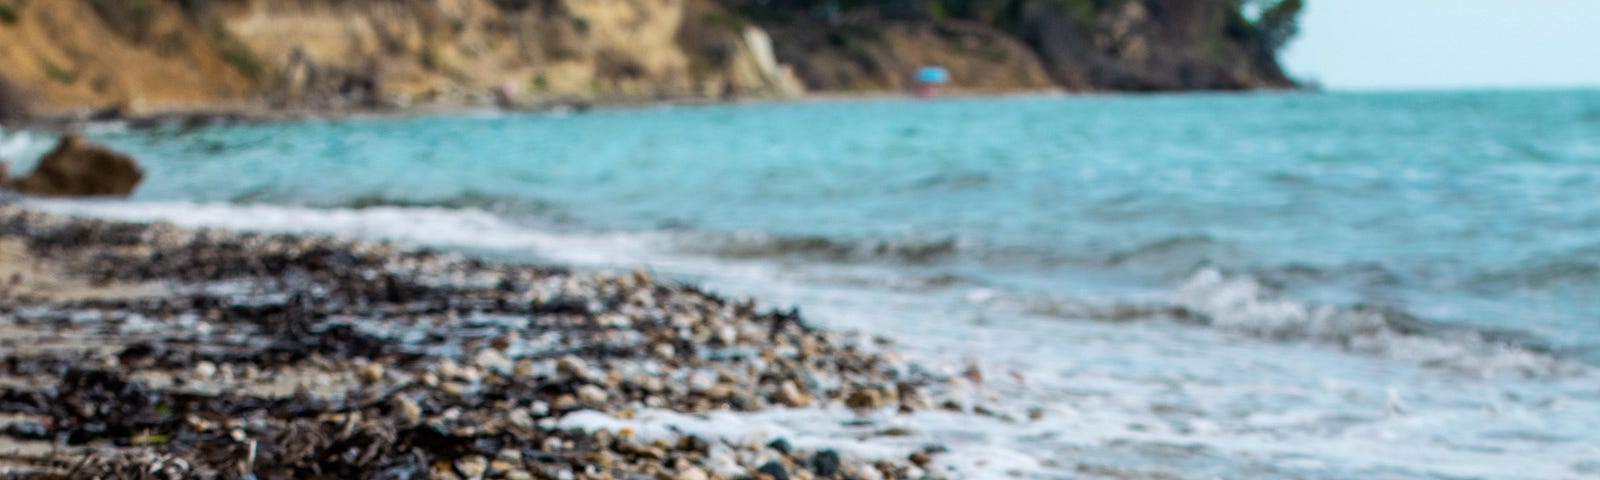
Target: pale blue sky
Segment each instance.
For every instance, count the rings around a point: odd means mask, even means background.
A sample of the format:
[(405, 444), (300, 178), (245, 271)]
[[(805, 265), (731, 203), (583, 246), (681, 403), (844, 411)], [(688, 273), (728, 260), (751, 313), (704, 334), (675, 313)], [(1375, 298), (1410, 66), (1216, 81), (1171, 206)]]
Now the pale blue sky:
[(1600, 86), (1600, 0), (1308, 0), (1300, 35), (1285, 54), (1285, 65), (1293, 76), (1319, 81), (1329, 89), (1489, 88)]

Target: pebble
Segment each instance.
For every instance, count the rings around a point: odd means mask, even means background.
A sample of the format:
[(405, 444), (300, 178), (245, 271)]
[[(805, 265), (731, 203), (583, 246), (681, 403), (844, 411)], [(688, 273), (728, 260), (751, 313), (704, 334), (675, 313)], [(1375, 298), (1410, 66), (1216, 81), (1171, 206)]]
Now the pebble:
[(574, 377), (581, 379), (588, 379), (592, 378), (586, 362), (582, 359), (572, 355), (566, 355), (557, 360), (557, 372), (563, 375)]
[(497, 350), (492, 348), (487, 348), (479, 351), (474, 358), (474, 364), (484, 370), (496, 372), (512, 372), (513, 363)]
[(782, 454), (787, 455), (791, 454), (792, 447), (788, 440), (784, 438), (778, 438), (767, 444), (768, 447)]
[(535, 427), (534, 419), (528, 410), (523, 408), (517, 408), (510, 411), (507, 415), (507, 421), (510, 425), (523, 430), (531, 430)]
[(374, 362), (375, 363), (369, 363), (359, 368), (357, 371), (358, 378), (364, 383), (370, 385), (382, 381), (385, 372), (385, 368), (382, 364)]
[[(889, 350), (850, 347), (861, 339), (812, 329), (792, 313), (757, 311), (755, 302), (722, 298), (682, 284), (655, 283), (647, 277), (613, 278), (502, 264), (447, 253), (402, 251), (391, 247), (359, 247), (333, 240), (274, 236), (243, 236), (214, 230), (200, 235), (203, 245), (150, 246), (149, 259), (122, 257), (125, 248), (104, 248), (103, 234), (56, 237), (90, 239), (51, 248), (61, 256), (108, 254), (125, 261), (95, 261), (126, 272), (109, 272), (111, 280), (167, 281), (162, 272), (189, 272), (198, 264), (220, 268), (185, 275), (180, 282), (257, 281), (261, 286), (240, 295), (305, 298), (312, 331), (329, 332), (304, 339), (269, 339), (318, 353), (305, 360), (274, 358), (232, 360), (224, 366), (191, 360), (188, 375), (221, 379), (237, 370), (254, 379), (261, 372), (306, 372), (318, 401), (293, 406), (309, 413), (292, 418), (245, 404), (237, 420), (193, 423), (192, 430), (228, 432), (235, 442), (284, 437), (287, 421), (322, 431), (304, 449), (262, 444), (257, 467), (306, 469), (334, 454), (381, 452), (366, 466), (352, 469), (350, 479), (382, 474), (373, 465), (438, 478), (647, 478), (653, 480), (700, 480), (741, 478), (874, 480), (910, 471), (905, 457), (873, 467), (843, 462), (837, 451), (801, 452), (785, 439), (732, 445), (685, 436), (647, 441), (644, 435), (570, 430), (551, 415), (583, 408), (625, 419), (642, 407), (695, 414), (717, 411), (755, 411), (772, 406), (803, 408), (837, 400), (857, 410), (873, 410), (892, 404), (922, 408), (933, 402), (917, 388), (928, 380), (898, 373), (915, 370), (896, 361)], [(123, 307), (131, 314), (204, 318), (218, 335), (258, 335), (259, 313), (217, 306), (240, 303), (230, 292), (213, 299), (181, 293), (158, 314), (139, 304)], [(328, 318), (383, 322), (396, 335), (374, 339), (362, 329), (326, 330)], [(270, 256), (303, 273), (285, 277), (264, 277), (243, 267)], [(454, 439), (448, 442), (393, 433), (424, 424)], [(193, 446), (175, 438), (162, 454), (192, 462), (214, 462), (177, 449)], [(376, 406), (368, 402), (376, 386), (390, 381), (400, 390)], [(175, 335), (152, 339), (158, 349), (179, 351), (192, 347)], [(465, 325), (478, 315), (520, 317), (520, 321)], [(407, 453), (372, 450), (373, 442), (393, 442)], [(355, 442), (346, 453), (316, 451), (343, 442)], [(129, 361), (117, 368), (138, 374), (140, 368)], [(7, 225), (6, 207), (0, 206), (0, 225)], [(347, 404), (338, 414), (316, 413)]]
[(673, 480), (708, 480), (709, 476), (704, 470), (697, 467), (690, 466), (681, 470), (675, 475), (673, 476)]
[(735, 391), (735, 386), (725, 383), (719, 383), (706, 390), (704, 392), (707, 397), (720, 400), (732, 397)]
[(422, 411), (420, 407), (415, 401), (404, 395), (395, 395), (392, 401), (392, 407), (400, 417), (405, 426), (415, 425), (421, 422)]
[(884, 475), (875, 465), (862, 464), (857, 467), (854, 477), (858, 480), (884, 480)]
[(456, 460), (455, 465), (456, 471), (461, 475), (468, 480), (475, 480), (482, 479), (488, 467), (488, 462), (484, 457), (478, 456), (469, 456)]
[(517, 361), (513, 369), (513, 375), (519, 378), (529, 378), (534, 376), (536, 372), (536, 364), (532, 359), (524, 358)]
[(931, 456), (924, 452), (914, 452), (909, 457), (909, 461), (916, 466), (926, 468), (931, 461)]
[(861, 410), (871, 410), (879, 408), (882, 404), (882, 395), (878, 390), (870, 388), (862, 388), (852, 392), (846, 397), (845, 404), (852, 409)]
[(586, 384), (578, 388), (576, 392), (579, 399), (583, 402), (589, 404), (604, 404), (608, 397), (607, 392), (603, 389), (594, 385), (590, 385)]
[(452, 360), (447, 358), (440, 362), (437, 367), (437, 371), (440, 376), (446, 379), (462, 378), (461, 379), (467, 378), (470, 374), (467, 370)]
[(811, 404), (811, 399), (809, 395), (802, 393), (796, 384), (792, 381), (784, 381), (780, 386), (776, 396), (776, 400), (783, 405), (794, 408), (805, 407)]
[(757, 472), (771, 477), (775, 480), (789, 480), (789, 475), (787, 469), (780, 463), (776, 461), (772, 461), (764, 464), (756, 470)]
[(899, 394), (899, 399), (902, 409), (907, 411), (926, 410), (930, 409), (933, 403), (932, 399), (923, 391), (915, 386), (908, 383), (903, 382), (896, 386)]
[(194, 369), (194, 377), (201, 380), (210, 380), (217, 374), (217, 366), (213, 363), (209, 361), (200, 361), (195, 364)]
[(829, 449), (820, 451), (813, 455), (810, 461), (810, 467), (812, 472), (821, 477), (830, 477), (840, 472), (841, 460), (837, 451)]

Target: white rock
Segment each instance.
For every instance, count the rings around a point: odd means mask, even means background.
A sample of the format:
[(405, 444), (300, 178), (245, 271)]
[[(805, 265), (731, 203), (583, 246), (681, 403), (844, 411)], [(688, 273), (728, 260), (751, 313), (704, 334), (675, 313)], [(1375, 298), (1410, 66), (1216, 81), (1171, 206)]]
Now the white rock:
[(557, 372), (561, 374), (575, 377), (583, 379), (590, 379), (591, 375), (587, 365), (582, 359), (572, 355), (566, 355), (557, 360)]
[(511, 425), (521, 429), (531, 430), (534, 426), (534, 419), (527, 409), (521, 408), (517, 408), (510, 411), (507, 415), (507, 422)]
[(578, 388), (576, 392), (579, 399), (585, 403), (596, 404), (602, 404), (606, 402), (608, 395), (606, 391), (594, 385), (588, 385), (586, 384)]
[(455, 466), (458, 472), (466, 478), (470, 480), (482, 479), (488, 466), (488, 462), (484, 457), (478, 456), (469, 456), (456, 461)]
[(676, 352), (674, 346), (669, 343), (662, 342), (655, 345), (653, 349), (654, 352), (657, 357), (663, 360), (669, 360), (675, 358)]
[(673, 478), (676, 480), (708, 480), (708, 474), (703, 470), (697, 467), (690, 466), (676, 474)]
[(217, 366), (213, 363), (209, 361), (199, 361), (194, 368), (194, 375), (197, 379), (204, 380), (210, 380), (217, 374)]
[(872, 465), (862, 464), (857, 469), (855, 477), (860, 480), (884, 480), (882, 473)]
[(496, 372), (505, 373), (511, 372), (513, 368), (513, 363), (497, 350), (490, 348), (486, 348), (479, 351), (474, 358), (474, 364), (483, 369)]

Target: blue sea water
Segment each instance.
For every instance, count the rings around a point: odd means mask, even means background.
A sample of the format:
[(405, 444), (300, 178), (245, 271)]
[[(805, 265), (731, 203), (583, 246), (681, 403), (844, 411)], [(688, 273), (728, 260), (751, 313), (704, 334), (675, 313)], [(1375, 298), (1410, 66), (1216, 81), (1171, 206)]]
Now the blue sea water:
[[(972, 98), (760, 104), (516, 115), (491, 113), (129, 131), (104, 127), (92, 136), (142, 159), (150, 179), (130, 202), (32, 202), (40, 208), (80, 214), (254, 230), (312, 232), (400, 241), (519, 261), (551, 261), (597, 268), (645, 268), (782, 306), (797, 305), (824, 326), (894, 337), (915, 361), (957, 373), (971, 363), (1007, 375), (951, 393), (1004, 410), (1043, 413), (1033, 422), (913, 417), (914, 440), (950, 444), (941, 466), (966, 477), (1099, 478), (1580, 478), (1600, 475), (1600, 91), (1549, 91)], [(0, 156), (26, 158), (49, 144), (16, 132), (0, 140)]]

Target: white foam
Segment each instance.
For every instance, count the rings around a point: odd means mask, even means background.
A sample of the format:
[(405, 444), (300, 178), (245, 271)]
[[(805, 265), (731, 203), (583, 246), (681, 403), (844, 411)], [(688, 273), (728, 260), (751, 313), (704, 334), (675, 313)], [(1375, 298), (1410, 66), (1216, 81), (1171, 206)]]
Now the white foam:
[(8, 162), (13, 170), (21, 170), (31, 164), (51, 147), (52, 140), (27, 131), (8, 132), (0, 127), (0, 160)]
[(645, 258), (646, 246), (657, 240), (656, 234), (585, 234), (563, 235), (551, 234), (512, 224), (487, 212), (427, 207), (379, 207), (360, 209), (332, 209), (263, 205), (238, 205), (219, 203), (87, 201), (32, 199), (25, 202), (28, 207), (50, 212), (127, 221), (148, 222), (162, 221), (189, 228), (217, 228), (237, 231), (333, 235), (348, 238), (392, 241), (404, 244), (453, 248), (482, 249), (525, 253), (591, 265), (637, 263)]
[(1317, 305), (1279, 296), (1253, 278), (1246, 276), (1228, 276), (1215, 269), (1202, 269), (1185, 281), (1174, 295), (1174, 303), (1208, 315), (1211, 326), (1273, 340), (1307, 340), (1337, 345), (1352, 351), (1383, 356), (1488, 377), (1511, 375), (1542, 377), (1576, 375), (1586, 370), (1580, 365), (1549, 355), (1489, 340), (1476, 332), (1464, 330), (1433, 332), (1429, 334), (1411, 334), (1397, 330), (1385, 312)]

